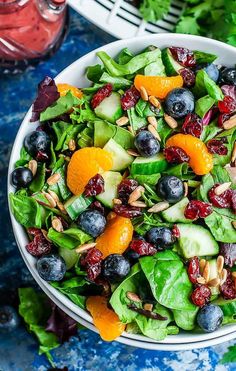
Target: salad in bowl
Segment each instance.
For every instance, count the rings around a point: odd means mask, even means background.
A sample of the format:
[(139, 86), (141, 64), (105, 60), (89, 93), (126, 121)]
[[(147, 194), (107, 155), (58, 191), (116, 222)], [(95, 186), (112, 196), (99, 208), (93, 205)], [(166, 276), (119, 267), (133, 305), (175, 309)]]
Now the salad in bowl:
[(80, 308), (89, 312), (103, 340), (112, 341), (126, 331), (160, 341), (183, 330), (195, 333), (216, 331), (219, 327), (236, 322), (236, 270), (234, 266), (236, 259), (236, 145), (236, 68), (217, 65), (217, 55), (175, 46), (160, 49), (152, 45), (134, 55), (128, 48), (121, 49), (115, 60), (102, 50), (96, 54), (102, 63), (87, 67), (86, 76), (92, 83), (90, 87), (72, 86), (66, 82), (57, 84), (48, 76), (39, 84), (37, 97), (33, 104), (31, 121), (27, 125), (33, 125), (24, 139), (19, 158), (11, 175), (11, 182), (16, 191), (9, 196), (11, 211), (15, 218), (25, 229), (30, 239), (24, 249), (34, 257), (38, 275), (67, 297)]

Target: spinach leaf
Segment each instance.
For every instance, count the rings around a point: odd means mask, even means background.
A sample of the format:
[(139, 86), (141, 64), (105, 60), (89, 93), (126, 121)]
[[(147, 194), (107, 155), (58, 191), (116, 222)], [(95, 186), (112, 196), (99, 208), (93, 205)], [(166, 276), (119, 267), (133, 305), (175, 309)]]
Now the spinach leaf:
[(215, 103), (215, 99), (213, 98), (209, 95), (205, 95), (197, 100), (195, 106), (195, 110), (196, 114), (197, 114), (202, 118), (204, 117), (206, 113), (210, 110)]
[(157, 120), (157, 131), (159, 134), (160, 135), (163, 146), (165, 145), (166, 141), (172, 132), (174, 130), (170, 128), (169, 125), (167, 125), (163, 118), (159, 118), (161, 119)]
[(196, 61), (197, 64), (207, 63), (211, 63), (215, 61), (217, 58), (217, 56), (216, 55), (204, 52), (195, 50), (196, 51), (193, 51)]
[(144, 175), (137, 174), (132, 176), (133, 179), (137, 180), (139, 184), (143, 184), (142, 185), (147, 183), (151, 185), (156, 185), (161, 176), (161, 175), (159, 172), (158, 174)]
[(190, 311), (182, 310), (173, 310), (174, 318), (175, 322), (181, 329), (189, 331), (194, 329), (196, 324), (196, 319), (197, 313), (199, 309), (197, 306), (195, 309)]
[(134, 136), (127, 130), (123, 128), (101, 120), (96, 120), (94, 123), (94, 146), (96, 147), (100, 147), (100, 148), (104, 147), (108, 140), (112, 138), (125, 149), (135, 148), (134, 147)]
[(46, 108), (47, 109), (40, 113), (40, 120), (41, 122), (51, 120), (61, 115), (66, 113), (72, 109), (75, 106), (79, 105), (80, 101), (80, 99), (79, 99), (72, 94), (69, 90), (65, 96), (61, 96), (57, 101), (50, 106)]
[(25, 166), (32, 158), (28, 153), (23, 145), (20, 152), (20, 158), (15, 164), (15, 168), (22, 166)]
[(53, 229), (54, 228), (50, 228), (48, 232), (48, 238), (57, 246), (62, 248), (73, 249), (87, 242), (93, 238), (78, 228), (72, 227), (62, 232), (58, 232)]
[(225, 156), (214, 154), (214, 164), (217, 165), (221, 165), (222, 167), (229, 163), (231, 158), (234, 144), (236, 140), (236, 128), (231, 128), (233, 129), (226, 130), (217, 135), (215, 138), (216, 139), (226, 138), (227, 139), (227, 143), (225, 143), (226, 148), (227, 146), (228, 152)]
[(134, 133), (139, 129), (145, 126), (146, 126), (147, 123), (145, 118), (139, 116), (136, 112), (134, 107), (130, 108), (132, 109), (127, 110), (127, 112), (129, 120), (132, 130)]
[(226, 216), (221, 213), (219, 213), (214, 210), (209, 216), (204, 219), (205, 222), (211, 231), (211, 232), (216, 240), (221, 242), (230, 243), (235, 243), (236, 239), (236, 231), (232, 224), (232, 222), (236, 220), (236, 216), (233, 218)]
[(133, 221), (134, 229), (138, 234), (143, 235), (154, 226), (171, 227), (172, 225), (171, 223), (163, 222), (159, 215), (155, 213), (151, 214), (149, 213), (145, 213), (140, 217), (134, 218)]
[(122, 65), (119, 64), (114, 60), (105, 52), (101, 51), (96, 54), (100, 58), (109, 74), (113, 76), (123, 76), (127, 75), (132, 74), (143, 68), (152, 62), (154, 62), (161, 58), (161, 52), (158, 48), (154, 50), (149, 52), (145, 52), (135, 56), (126, 63)]
[(103, 70), (100, 64), (98, 64), (96, 65), (87, 67), (86, 74), (87, 78), (91, 81), (97, 83), (98, 83), (102, 75), (103, 71)]
[(55, 165), (53, 169), (52, 174), (54, 174), (56, 173), (60, 175), (60, 178), (58, 182), (54, 185), (50, 185), (49, 188), (50, 189), (57, 193), (58, 196), (64, 200), (67, 200), (71, 195), (71, 193), (67, 186), (66, 182), (66, 178), (65, 174), (66, 170), (66, 165), (61, 165), (64, 163), (64, 158), (62, 158), (63, 160), (59, 159), (57, 163)]
[(126, 79), (122, 77), (115, 77), (111, 76), (106, 72), (104, 72), (101, 76), (99, 81), (105, 83), (109, 83), (113, 85), (113, 89), (117, 90), (118, 89), (126, 89), (130, 87), (132, 83), (132, 82), (127, 79)]
[(154, 116), (159, 117), (163, 116), (163, 109), (160, 109), (159, 112), (156, 108), (154, 113), (152, 110), (149, 102), (144, 101), (140, 98), (138, 102), (135, 106), (135, 109), (138, 115), (143, 118), (146, 118), (150, 116)]
[(51, 285), (55, 288), (56, 288), (63, 294), (67, 296), (70, 300), (81, 308), (84, 309), (87, 307), (85, 305), (87, 297), (85, 294), (85, 292), (87, 288), (90, 284), (87, 280), (85, 280), (84, 276), (79, 276), (77, 277), (73, 277), (68, 279), (61, 282), (52, 282)]
[(45, 183), (46, 170), (46, 166), (45, 163), (38, 163), (37, 172), (34, 178), (29, 187), (30, 191), (34, 193), (37, 192), (41, 191)]
[(78, 104), (73, 108), (73, 112), (70, 115), (70, 117), (72, 121), (74, 124), (83, 123), (87, 123), (88, 121), (92, 121), (92, 122), (97, 119), (97, 118), (94, 112), (90, 107), (89, 101), (88, 99), (85, 95), (80, 98)]
[(78, 134), (77, 141), (80, 148), (90, 147), (93, 146), (94, 134), (94, 126), (92, 123), (88, 123), (86, 127), (79, 133)]
[(58, 122), (53, 122), (52, 127), (56, 136), (57, 142), (55, 148), (56, 151), (58, 151), (62, 149), (67, 133), (72, 129), (73, 125), (68, 124), (67, 122), (61, 121), (56, 121)]
[(53, 142), (51, 142), (50, 147), (50, 152), (51, 156), (49, 168), (52, 169), (53, 169), (53, 168), (57, 161), (55, 152)]
[(162, 61), (162, 58), (158, 58), (157, 60), (147, 65), (144, 69), (144, 75), (149, 76), (166, 76), (165, 69), (165, 67)]
[(213, 138), (222, 130), (217, 124), (216, 120), (210, 123), (210, 124), (203, 127), (203, 130), (201, 136), (201, 140), (204, 142), (206, 142)]
[(166, 170), (163, 172), (168, 175), (172, 175), (176, 176), (182, 180), (186, 180), (194, 178), (195, 176), (191, 170), (188, 164), (189, 163), (182, 163), (177, 165), (171, 166)]
[(224, 94), (222, 92), (220, 88), (208, 75), (205, 70), (202, 69), (197, 72), (196, 77), (196, 81), (194, 86), (193, 91), (196, 96), (202, 96), (206, 94), (207, 94), (212, 98), (217, 101), (221, 100), (224, 98)]
[(193, 310), (196, 308), (189, 300), (192, 290), (192, 285), (189, 279), (184, 265), (177, 254), (171, 251), (166, 251), (155, 254), (154, 256), (143, 257), (139, 260), (141, 268), (145, 275), (151, 287), (155, 299), (162, 305), (170, 309), (185, 310)]
[(134, 56), (134, 54), (127, 48), (123, 48), (118, 55), (117, 60), (118, 58), (118, 63), (121, 65), (123, 65), (130, 61)]
[(43, 207), (36, 202), (34, 198), (28, 196), (18, 192), (14, 194), (12, 192), (9, 196), (10, 198), (10, 202), (11, 210), (16, 220), (22, 225), (27, 228), (32, 227), (41, 228), (44, 223), (44, 217), (45, 219), (44, 211)]

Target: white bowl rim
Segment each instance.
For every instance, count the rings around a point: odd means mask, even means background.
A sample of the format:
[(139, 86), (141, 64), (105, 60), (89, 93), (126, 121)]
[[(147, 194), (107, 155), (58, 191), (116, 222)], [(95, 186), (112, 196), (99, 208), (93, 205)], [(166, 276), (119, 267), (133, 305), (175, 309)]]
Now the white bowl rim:
[[(191, 49), (194, 42), (202, 44), (201, 48), (196, 46), (196, 49), (208, 51), (209, 46), (217, 49), (221, 49), (225, 51), (236, 54), (236, 48), (219, 41), (197, 36), (178, 34), (167, 33), (163, 34), (155, 34), (128, 39), (115, 41), (92, 51), (78, 59), (58, 74), (55, 78), (56, 82), (65, 82), (62, 77), (76, 66), (88, 60), (92, 59), (97, 51), (104, 50), (110, 52), (113, 56), (112, 48), (117, 52), (122, 48), (127, 46), (132, 48), (131, 44), (137, 43), (141, 45), (142, 42), (149, 44), (154, 43), (163, 45), (163, 40), (165, 45), (179, 45), (188, 44)], [(10, 210), (10, 215), (14, 233), (21, 254), (32, 274), (41, 287), (46, 290), (66, 308), (70, 308), (70, 310), (86, 322), (90, 324), (92, 330), (97, 331), (92, 324), (92, 318), (85, 310), (81, 309), (73, 303), (66, 297), (40, 278), (32, 261), (32, 256), (24, 249), (26, 234), (23, 227), (19, 225)], [(141, 347), (146, 347), (145, 343), (152, 344), (155, 349), (159, 349), (159, 346), (163, 344), (169, 344), (168, 348), (170, 351), (173, 344), (187, 344), (192, 343), (192, 350), (198, 342), (204, 342), (206, 347), (210, 345), (210, 339), (218, 339), (218, 343), (222, 342), (221, 338), (226, 336), (235, 333), (236, 325), (228, 325), (222, 327), (214, 333), (194, 334), (189, 332), (187, 342), (181, 333), (177, 335), (169, 335), (165, 340), (158, 342), (141, 335), (132, 335), (132, 340), (129, 333), (124, 332), (121, 337), (116, 340), (120, 341), (124, 338), (129, 338), (129, 344), (136, 346), (133, 342), (139, 342)], [(18, 145), (22, 142), (21, 137), (25, 127), (28, 123), (30, 118), (32, 105), (24, 118), (18, 130), (12, 149), (9, 163), (8, 176), (8, 194), (15, 191), (10, 181), (10, 174), (14, 167), (14, 163), (19, 155)], [(30, 124), (33, 131), (35, 124)], [(86, 62), (87, 67), (92, 62)]]

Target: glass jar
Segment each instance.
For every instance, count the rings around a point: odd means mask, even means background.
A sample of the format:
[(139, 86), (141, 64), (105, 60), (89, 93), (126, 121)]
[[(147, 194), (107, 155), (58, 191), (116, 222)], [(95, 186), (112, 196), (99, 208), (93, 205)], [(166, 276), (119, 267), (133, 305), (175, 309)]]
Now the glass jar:
[(0, 64), (1, 68), (9, 68), (26, 65), (30, 62), (37, 61), (43, 58), (56, 50), (62, 40), (65, 33), (67, 13), (66, 4), (66, 0), (0, 0)]

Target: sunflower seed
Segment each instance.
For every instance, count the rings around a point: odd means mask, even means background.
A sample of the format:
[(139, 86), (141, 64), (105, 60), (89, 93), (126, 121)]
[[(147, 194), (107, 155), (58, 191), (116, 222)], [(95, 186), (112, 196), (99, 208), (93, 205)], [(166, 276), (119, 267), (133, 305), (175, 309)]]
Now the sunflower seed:
[(227, 278), (227, 270), (225, 269), (223, 269), (220, 276), (221, 280), (220, 285), (222, 286), (225, 282)]
[(144, 304), (144, 308), (143, 306), (144, 310), (151, 311), (153, 310), (153, 304), (149, 303)]
[(217, 263), (217, 270), (219, 274), (222, 272), (224, 265), (224, 257), (220, 255), (217, 257), (216, 265)]
[(54, 199), (49, 193), (43, 192), (44, 195), (48, 201), (50, 205), (50, 207), (55, 208), (57, 205)]
[(57, 205), (59, 201), (59, 199), (57, 195), (54, 191), (50, 190), (48, 190), (48, 192), (52, 197), (55, 201), (56, 203)]
[(135, 201), (128, 204), (132, 205), (130, 206), (144, 208), (148, 206), (143, 202), (141, 201)]
[(139, 157), (141, 155), (139, 153), (132, 149), (128, 149), (127, 152), (128, 154), (135, 157)]
[(113, 199), (113, 204), (116, 205), (121, 205), (122, 203), (122, 201), (120, 199), (116, 198)]
[(223, 124), (223, 128), (226, 130), (230, 129), (236, 126), (236, 115), (232, 115), (230, 119), (225, 121)]
[(135, 293), (128, 291), (126, 294), (127, 298), (131, 300), (132, 301), (137, 302), (141, 302), (141, 300), (139, 296)]
[(59, 173), (56, 173), (52, 175), (47, 179), (47, 184), (50, 185), (52, 185), (57, 184), (60, 179), (60, 177), (61, 177)]
[(147, 101), (148, 101), (149, 97), (148, 99), (148, 94), (146, 90), (142, 85), (140, 88), (140, 93), (142, 100)]
[(206, 283), (205, 279), (201, 276), (197, 277), (197, 282), (200, 284), (205, 284)]
[(130, 204), (133, 202), (137, 201), (142, 195), (142, 192), (143, 194), (145, 190), (144, 187), (140, 186), (138, 186), (130, 195), (128, 201), (129, 205)]
[(188, 194), (188, 183), (186, 182), (183, 183), (184, 187), (184, 196), (185, 198)]
[(232, 221), (232, 224), (235, 229), (236, 229), (236, 221)]
[(165, 210), (169, 208), (170, 205), (169, 204), (167, 201), (162, 201), (154, 205), (149, 209), (148, 208), (148, 212), (153, 213), (157, 213)]
[(156, 130), (152, 124), (149, 124), (148, 126), (148, 130), (154, 137), (155, 138), (159, 141), (161, 141), (160, 135), (159, 134)]
[(236, 158), (236, 143), (235, 141), (234, 145), (231, 158), (231, 162), (235, 162)]
[(75, 249), (76, 253), (80, 253), (79, 254), (88, 250), (96, 246), (96, 242), (91, 242), (93, 243), (88, 243), (81, 245)]
[(63, 204), (59, 201), (58, 203), (57, 201), (57, 206), (60, 211), (64, 214), (67, 214), (67, 212)]
[(155, 117), (153, 116), (149, 116), (148, 115), (147, 120), (149, 123), (150, 124), (156, 129), (157, 129), (157, 121)]
[(209, 281), (210, 271), (210, 265), (208, 261), (207, 260), (203, 271), (203, 277), (207, 283)]
[(202, 274), (203, 273), (206, 262), (206, 260), (204, 259), (200, 259), (199, 264), (200, 273)]
[(149, 96), (149, 102), (155, 107), (159, 109), (161, 108), (161, 104), (158, 99), (154, 96)]
[(124, 116), (123, 116), (117, 120), (116, 119), (116, 123), (118, 126), (122, 126), (126, 125), (129, 121), (128, 117)]
[(42, 229), (41, 230), (41, 231), (44, 237), (47, 241), (51, 242), (52, 241), (48, 238), (48, 234), (46, 230)]
[(177, 128), (178, 126), (178, 124), (176, 120), (172, 117), (166, 114), (164, 114), (164, 119), (167, 124), (173, 129)]
[(221, 184), (215, 188), (214, 193), (218, 196), (220, 195), (230, 188), (231, 184), (231, 182), (227, 182), (222, 184)]
[(216, 287), (220, 285), (220, 280), (217, 276), (217, 278), (215, 278), (209, 281), (208, 284), (208, 285), (212, 287)]
[(31, 171), (33, 175), (33, 177), (36, 175), (37, 171), (37, 166), (38, 168), (37, 161), (35, 160), (30, 160), (28, 164), (28, 167)]
[(64, 228), (63, 230), (63, 226), (62, 223), (60, 219), (56, 217), (55, 216), (52, 220), (52, 228), (58, 232), (63, 232)]
[(74, 139), (70, 139), (68, 145), (69, 150), (71, 151), (75, 151), (76, 147), (76, 143)]

